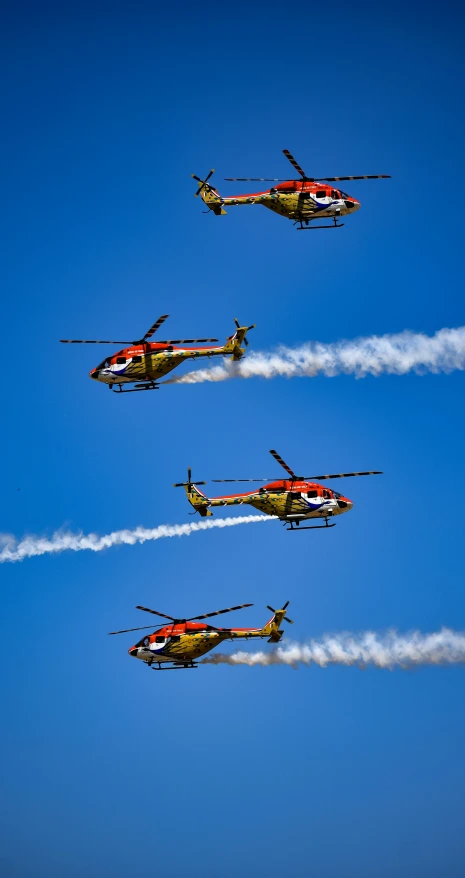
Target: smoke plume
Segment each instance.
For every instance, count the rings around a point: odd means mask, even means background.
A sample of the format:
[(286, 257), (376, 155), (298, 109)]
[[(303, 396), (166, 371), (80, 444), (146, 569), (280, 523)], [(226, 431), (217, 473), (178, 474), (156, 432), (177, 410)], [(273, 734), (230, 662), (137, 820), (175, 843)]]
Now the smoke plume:
[(332, 377), (342, 374), (350, 374), (360, 378), (370, 375), (377, 376), (384, 374), (402, 375), (412, 371), (420, 374), (447, 372), (465, 369), (465, 326), (454, 329), (441, 329), (433, 336), (407, 331), (396, 334), (363, 338), (329, 344), (317, 342), (308, 342), (296, 348), (278, 347), (276, 351), (252, 352), (239, 362), (228, 360), (221, 365), (190, 372), (186, 375), (169, 379), (166, 383), (190, 384), (223, 381), (233, 378), (315, 377), (321, 375)]
[(406, 634), (400, 634), (394, 630), (381, 634), (371, 631), (359, 633), (343, 633), (324, 636), (320, 639), (312, 639), (306, 644), (290, 643), (272, 650), (252, 652), (240, 651), (230, 654), (215, 653), (205, 658), (202, 663), (209, 664), (218, 664), (258, 666), (286, 665), (296, 668), (300, 665), (317, 665), (323, 668), (332, 665), (358, 666), (364, 668), (371, 666), (386, 669), (402, 668), (406, 669), (419, 666), (465, 664), (465, 632), (443, 628), (439, 631), (426, 634), (416, 631)]
[(0, 563), (21, 561), (26, 558), (41, 555), (58, 553), (69, 550), (74, 551), (88, 550), (96, 552), (118, 545), (132, 545), (172, 537), (188, 536), (194, 533), (219, 528), (232, 527), (238, 525), (274, 520), (274, 518), (261, 515), (249, 515), (175, 525), (161, 525), (151, 529), (140, 527), (130, 530), (120, 530), (104, 535), (62, 532), (55, 532), (50, 538), (31, 535), (18, 540), (10, 534), (0, 534)]

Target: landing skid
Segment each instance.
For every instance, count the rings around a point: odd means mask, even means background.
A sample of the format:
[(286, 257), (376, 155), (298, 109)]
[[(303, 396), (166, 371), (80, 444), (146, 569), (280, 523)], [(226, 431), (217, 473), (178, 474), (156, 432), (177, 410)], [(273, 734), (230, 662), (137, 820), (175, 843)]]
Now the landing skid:
[(150, 663), (151, 670), (160, 671), (164, 671), (180, 669), (187, 669), (194, 668), (198, 667), (198, 664), (193, 662), (180, 664), (182, 663), (175, 664), (169, 667), (163, 666), (163, 664), (159, 662), (157, 668), (152, 665), (156, 663)]
[[(121, 393), (136, 392), (146, 390), (157, 390), (160, 388), (155, 382), (151, 381), (150, 382), (137, 384), (132, 388), (124, 389), (124, 385), (120, 383), (110, 384), (109, 385), (110, 390), (114, 392)], [(118, 387), (118, 390), (114, 389)]]
[(344, 227), (344, 223), (338, 223), (335, 217), (333, 225), (327, 225), (311, 226), (307, 224), (306, 226), (303, 225), (303, 221), (301, 219), (299, 228), (296, 230), (306, 230), (329, 229)]
[(320, 529), (331, 528), (336, 526), (336, 522), (329, 524), (327, 519), (325, 519), (325, 525), (303, 526), (303, 527), (298, 524), (294, 522), (290, 522), (290, 527), (287, 528), (288, 531), (298, 530), (315, 529)]

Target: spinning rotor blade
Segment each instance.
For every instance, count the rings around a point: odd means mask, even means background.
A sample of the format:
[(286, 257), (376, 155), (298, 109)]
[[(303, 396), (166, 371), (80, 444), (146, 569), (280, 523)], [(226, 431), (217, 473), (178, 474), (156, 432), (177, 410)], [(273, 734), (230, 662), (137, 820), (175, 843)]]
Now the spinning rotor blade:
[(305, 174), (305, 173), (292, 155), (288, 150), (284, 149), (283, 152), (295, 169), (303, 179), (308, 179)]
[(127, 633), (140, 630), (145, 630), (149, 628), (153, 630), (153, 625), (149, 626), (145, 626), (122, 630), (113, 632), (109, 632), (109, 635), (114, 635), (118, 634)]
[(253, 604), (248, 603), (240, 605), (201, 615), (183, 620), (184, 621), (191, 621), (198, 620), (211, 617), (233, 611), (238, 610), (242, 608), (249, 607), (253, 606)]
[(295, 475), (295, 474), (290, 468), (284, 461), (281, 457), (276, 450), (270, 450), (270, 453), (275, 459), (290, 475), (292, 479), (296, 479), (300, 478)]
[(198, 481), (192, 482), (192, 472), (190, 467), (188, 467), (187, 474), (187, 482), (181, 483), (174, 483), (173, 486), (176, 487), (187, 487), (189, 488), (193, 485), (205, 485), (208, 483), (205, 481)]
[[(217, 483), (225, 483), (248, 482), (268, 482), (277, 481), (277, 479), (269, 477), (271, 478), (249, 479), (213, 479), (210, 481)], [(200, 483), (195, 483), (198, 484)]]
[(214, 342), (218, 342), (218, 338), (201, 338), (199, 339), (181, 339), (161, 340), (157, 343), (162, 344), (171, 345), (176, 344), (205, 343)]
[(77, 339), (71, 340), (60, 340), (60, 343), (77, 343), (100, 344), (116, 344), (120, 345), (133, 344), (133, 342), (127, 340), (123, 341), (119, 340), (120, 341), (108, 340), (81, 340), (83, 339), (75, 340)]
[[(287, 621), (289, 624), (293, 624), (293, 620), (292, 620), (285, 615), (284, 617), (283, 615), (283, 620)], [(273, 608), (269, 605), (267, 605), (267, 609), (268, 609), (275, 614), (277, 613), (275, 612), (280, 612), (278, 609), (278, 611)], [(281, 611), (286, 609), (289, 604), (289, 600), (282, 606)]]
[[(139, 605), (135, 608), (161, 617), (169, 619), (174, 624), (203, 619), (247, 607), (253, 606), (253, 604), (245, 604), (237, 606), (193, 617), (185, 618), (175, 618), (151, 609)], [(127, 629), (130, 630), (143, 630), (141, 629)], [(114, 633), (125, 633), (123, 632), (111, 632)], [(143, 626), (147, 628), (152, 626)]]
[(392, 175), (361, 175), (357, 176), (348, 176), (326, 177), (322, 177), (316, 178), (317, 182), (321, 180), (322, 181), (332, 182), (335, 181), (356, 180), (369, 179), (390, 179)]
[(142, 339), (134, 341), (124, 340), (81, 340), (83, 339), (75, 340), (60, 340), (61, 343), (69, 343), (110, 344), (118, 344), (125, 345), (142, 344), (156, 332), (169, 315), (162, 315), (153, 325), (144, 336)]
[(174, 483), (173, 486), (176, 487), (184, 487), (190, 485), (205, 485), (208, 483), (205, 481), (197, 481), (194, 483), (195, 482), (185, 483)]
[(207, 182), (214, 172), (214, 168), (213, 170), (212, 168), (206, 177), (205, 180), (201, 180), (197, 175), (193, 174), (191, 175), (193, 179), (197, 180), (201, 185), (199, 187), (194, 197), (198, 197), (204, 187), (207, 183)]
[(304, 477), (305, 480), (314, 481), (319, 481), (323, 480), (330, 479), (360, 476), (366, 476), (378, 474), (383, 474), (383, 471), (368, 471), (366, 472), (361, 472), (341, 473), (321, 475), (312, 476), (308, 476)]
[(242, 182), (246, 181), (263, 182), (287, 182), (287, 178), (247, 178), (243, 177), (241, 178), (224, 178), (225, 181)]
[(175, 619), (175, 618), (165, 614), (159, 612), (152, 609), (137, 605), (135, 608), (155, 615), (168, 619), (173, 622), (184, 621), (184, 620)]
[(147, 332), (144, 336), (141, 341), (142, 343), (153, 336), (154, 332), (155, 333), (170, 315), (166, 314), (159, 317), (158, 319)]
[[(239, 321), (235, 317), (234, 319), (235, 324), (238, 331), (241, 327)], [(247, 347), (249, 344), (249, 342), (246, 336), (244, 336), (243, 341)], [(247, 327), (247, 332), (254, 328), (255, 328), (256, 324), (254, 324)]]

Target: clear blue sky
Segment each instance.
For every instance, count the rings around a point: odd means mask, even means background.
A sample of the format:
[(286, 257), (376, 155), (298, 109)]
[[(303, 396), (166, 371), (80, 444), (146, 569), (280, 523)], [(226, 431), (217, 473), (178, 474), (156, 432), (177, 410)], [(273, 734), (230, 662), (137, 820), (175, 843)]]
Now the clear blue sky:
[[(49, 534), (63, 526), (86, 532), (190, 521), (186, 498), (171, 488), (191, 464), (198, 478), (269, 475), (271, 446), (306, 472), (383, 469), (385, 476), (343, 484), (355, 507), (331, 532), (293, 535), (270, 523), (102, 552), (44, 557), (2, 567), (2, 776), (5, 804), (0, 832), (0, 865), (4, 878), (120, 878), (139, 871), (160, 875), (346, 878), (463, 876), (465, 861), (463, 814), (465, 713), (462, 668), (403, 671), (206, 667), (178, 675), (156, 675), (126, 656), (132, 637), (107, 638), (106, 631), (143, 624), (134, 608), (139, 602), (175, 615), (189, 615), (247, 601), (255, 605), (230, 619), (240, 626), (267, 620), (266, 605), (290, 600), (297, 640), (336, 630), (465, 628), (463, 577), (463, 375), (277, 380), (163, 388), (159, 393), (116, 397), (87, 377), (107, 349), (59, 346), (60, 337), (129, 338), (142, 334), (161, 313), (170, 313), (169, 334), (228, 336), (234, 316), (258, 326), (249, 339), (256, 349), (411, 329), (428, 332), (465, 323), (463, 288), (463, 9), (457, 4), (256, 4), (50, 3), (4, 4), (2, 27), (2, 224), (3, 466), (0, 532)], [(289, 148), (310, 175), (392, 173), (392, 180), (346, 185), (363, 205), (340, 232), (297, 235), (291, 224), (261, 208), (229, 210), (227, 217), (204, 216), (190, 176), (214, 168), (219, 191), (236, 192), (225, 176), (283, 176), (290, 171), (280, 150)]]

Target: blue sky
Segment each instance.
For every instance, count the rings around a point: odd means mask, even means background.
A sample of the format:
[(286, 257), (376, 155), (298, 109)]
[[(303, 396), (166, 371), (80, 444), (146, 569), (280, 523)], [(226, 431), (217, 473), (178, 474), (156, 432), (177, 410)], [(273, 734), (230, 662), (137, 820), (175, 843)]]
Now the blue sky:
[[(385, 476), (343, 484), (355, 508), (329, 532), (290, 535), (278, 524), (252, 525), (104, 552), (43, 557), (2, 567), (3, 781), (7, 806), (0, 832), (0, 863), (7, 878), (119, 877), (146, 868), (172, 876), (216, 874), (319, 876), (462, 876), (465, 856), (463, 829), (464, 736), (463, 668), (430, 668), (408, 671), (206, 667), (189, 674), (156, 676), (127, 656), (131, 637), (107, 638), (106, 631), (143, 624), (134, 608), (138, 602), (174, 615), (191, 615), (238, 603), (255, 603), (230, 621), (251, 626), (267, 619), (266, 605), (289, 601), (297, 640), (341, 630), (464, 628), (463, 555), (463, 374), (232, 382), (217, 385), (175, 386), (119, 399), (87, 378), (107, 350), (59, 346), (59, 337), (136, 338), (162, 313), (170, 313), (169, 335), (230, 335), (234, 317), (257, 326), (249, 339), (255, 349), (409, 330), (429, 332), (464, 324), (461, 189), (463, 154), (463, 12), (456, 4), (333, 4), (326, 10), (315, 4), (173, 4), (163, 11), (148, 3), (55, 4), (6, 4), (2, 32), (3, 95), (3, 352), (9, 366), (3, 385), (1, 532), (48, 534), (61, 527), (88, 532), (189, 521), (186, 497), (171, 487), (191, 465), (199, 478), (272, 475), (268, 449), (275, 446), (291, 465), (312, 472), (382, 469)], [(284, 176), (289, 170), (281, 149), (289, 148), (310, 175), (389, 173), (393, 179), (346, 185), (363, 207), (339, 232), (299, 236), (290, 223), (261, 208), (229, 209), (227, 217), (204, 216), (190, 176), (216, 168), (214, 181), (224, 193), (236, 191), (225, 176)]]

